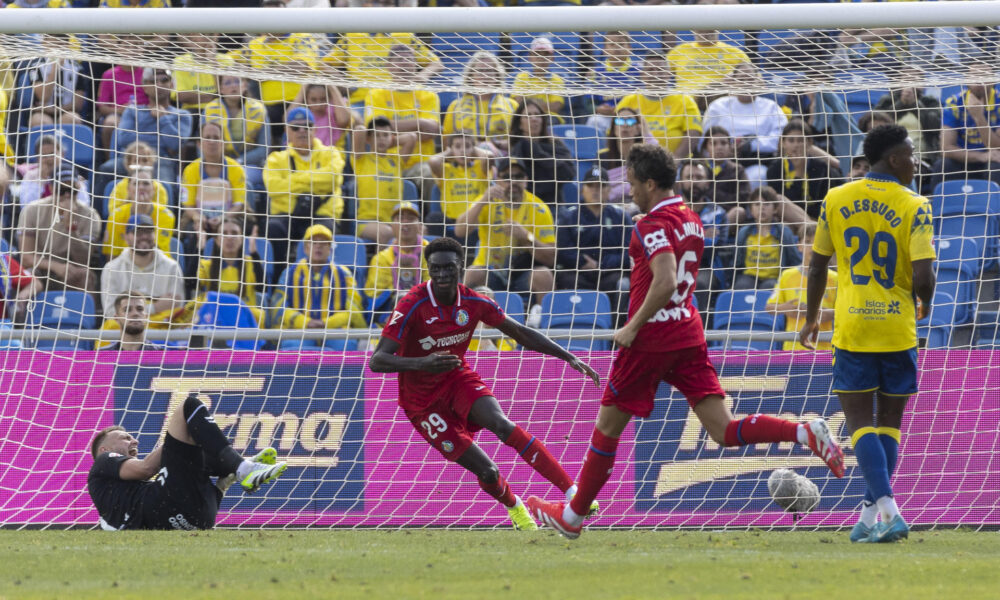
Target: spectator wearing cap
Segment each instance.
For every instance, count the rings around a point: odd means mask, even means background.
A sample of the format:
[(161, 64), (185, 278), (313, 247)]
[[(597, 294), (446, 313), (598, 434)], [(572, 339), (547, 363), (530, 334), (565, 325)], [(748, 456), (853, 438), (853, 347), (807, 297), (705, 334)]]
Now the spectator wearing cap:
[(440, 192), (440, 205), (432, 208), (424, 220), (429, 224), (434, 224), (434, 228), (427, 231), (436, 235), (444, 235), (448, 226), (454, 224), (456, 218), (467, 210), (475, 200), (489, 188), (489, 160), (495, 156), (490, 150), (477, 146), (475, 135), (470, 131), (460, 131), (445, 137), (444, 150), (430, 159), (429, 165)]
[(312, 113), (304, 107), (294, 107), (288, 113), (286, 120), (287, 148), (268, 155), (263, 177), (269, 200), (269, 216), (267, 222), (267, 236), (274, 246), (276, 259), (281, 262), (287, 259), (290, 242), (297, 242), (311, 225), (320, 224), (332, 231), (336, 230), (335, 220), (342, 216), (344, 205), (341, 193), (345, 163), (343, 155), (337, 148), (325, 146), (311, 134), (314, 121)]
[[(333, 329), (366, 327), (362, 299), (350, 269), (332, 262), (333, 232), (324, 225), (312, 225), (303, 234), (305, 256), (287, 268), (281, 277), (271, 303), (281, 315), (280, 320), (282, 327), (289, 329)], [(315, 342), (286, 341), (281, 344), (282, 349), (317, 347)], [(356, 347), (356, 343), (345, 344), (342, 340), (330, 340), (323, 345), (330, 349), (348, 349)]]
[(628, 247), (632, 229), (631, 214), (621, 205), (610, 202), (611, 185), (607, 171), (599, 166), (594, 166), (587, 172), (581, 185), (580, 204), (565, 207), (558, 213), (558, 269), (556, 277), (557, 289), (588, 289), (616, 293), (628, 290)]
[(429, 278), (422, 249), (428, 242), (422, 235), (423, 225), (418, 207), (413, 202), (401, 202), (392, 210), (391, 219), (393, 235), (392, 242), (373, 257), (370, 263), (364, 290), (366, 295), (373, 300), (372, 307), (376, 314), (376, 321), (381, 322), (395, 304), (397, 300), (414, 286)]
[(364, 117), (366, 123), (378, 116), (388, 119), (394, 132), (398, 134), (413, 134), (416, 138), (416, 151), (404, 158), (402, 164), (404, 178), (414, 180), (420, 189), (422, 198), (429, 198), (434, 179), (427, 162), (435, 153), (435, 145), (441, 133), (440, 97), (435, 93), (427, 90), (401, 89), (414, 86), (419, 75), (417, 56), (412, 47), (404, 44), (396, 44), (390, 49), (385, 66), (392, 78), (393, 88), (371, 88), (365, 98)]
[(115, 299), (122, 294), (132, 293), (141, 295), (150, 299), (151, 320), (163, 324), (170, 322), (175, 312), (182, 308), (184, 301), (184, 283), (180, 266), (169, 254), (156, 247), (157, 229), (152, 218), (144, 214), (137, 214), (128, 219), (123, 237), (127, 246), (117, 257), (106, 264), (101, 275), (101, 292), (105, 317), (110, 319), (115, 316)]
[(56, 173), (53, 193), (24, 207), (19, 215), (19, 247), (21, 251), (21, 266), (31, 271), (43, 290), (59, 290), (96, 291), (96, 275), (91, 267), (98, 266), (100, 241), (101, 219), (93, 209), (77, 200), (79, 181), (74, 169), (64, 166)]
[[(471, 287), (485, 284), (495, 290), (518, 292), (536, 296), (538, 301), (553, 289), (553, 269), (556, 263), (556, 240), (553, 216), (548, 206), (540, 199), (527, 190), (527, 167), (517, 159), (503, 159), (498, 163), (495, 183), (455, 222), (455, 236), (465, 239), (475, 226), (478, 231), (479, 247), (473, 263), (466, 271), (465, 284)], [(540, 316), (540, 308), (532, 310)]]
[[(618, 111), (624, 108), (629, 108), (642, 116), (656, 142), (680, 159), (690, 156), (702, 131), (702, 116), (694, 97), (682, 93), (650, 95), (635, 93), (624, 97), (616, 107)], [(651, 55), (644, 61), (641, 79), (644, 86), (652, 90), (668, 88), (672, 80), (670, 68), (665, 57), (658, 55)]]
[(576, 166), (569, 149), (561, 138), (551, 135), (551, 116), (533, 100), (527, 100), (515, 113), (511, 123), (510, 156), (520, 161), (528, 170), (528, 190), (548, 204), (553, 210), (558, 202), (561, 184), (577, 180)]
[(671, 49), (667, 55), (667, 60), (674, 75), (677, 88), (686, 93), (699, 92), (718, 87), (732, 72), (737, 66), (750, 63), (748, 56), (736, 46), (719, 40), (719, 32), (714, 30), (694, 31), (694, 41), (680, 44)]
[(513, 84), (513, 91), (514, 99), (522, 106), (527, 99), (533, 101), (548, 114), (556, 115), (560, 113), (565, 105), (565, 98), (558, 94), (552, 94), (551, 90), (563, 89), (565, 85), (563, 78), (552, 71), (555, 53), (554, 46), (550, 39), (543, 37), (537, 37), (531, 43), (528, 54), (529, 70), (518, 72), (515, 77)]
[[(125, 148), (136, 141), (141, 141), (153, 148), (157, 156), (157, 178), (170, 184), (176, 183), (179, 172), (180, 149), (182, 144), (192, 134), (192, 118), (190, 112), (171, 106), (172, 78), (168, 71), (155, 68), (145, 68), (142, 74), (142, 87), (148, 100), (146, 104), (132, 103), (123, 111), (114, 135), (113, 146), (122, 154)], [(99, 170), (117, 175), (126, 173), (127, 166), (116, 156), (102, 165)]]
[(170, 240), (176, 235), (176, 219), (172, 211), (164, 205), (156, 202), (156, 191), (155, 182), (145, 170), (139, 170), (128, 181), (128, 192), (125, 201), (120, 204), (109, 217), (105, 235), (104, 255), (114, 258), (129, 246), (125, 238), (128, 224), (133, 216), (144, 215), (151, 219), (156, 231), (156, 245), (161, 251), (170, 252)]
[[(24, 206), (42, 198), (50, 196), (54, 193), (56, 183), (55, 178), (56, 172), (69, 164), (64, 162), (62, 145), (57, 137), (53, 135), (44, 135), (39, 138), (35, 153), (38, 158), (37, 163), (29, 167), (24, 173), (20, 181), (19, 198), (20, 204)], [(76, 201), (91, 206), (91, 201), (85, 179), (78, 179)]]
[[(302, 75), (315, 71), (319, 65), (319, 50), (316, 36), (306, 33), (291, 33), (277, 34), (267, 33), (252, 39), (242, 51), (242, 60), (251, 69), (257, 71), (276, 71), (295, 72)], [(275, 138), (280, 137), (280, 123), (286, 112), (286, 103), (292, 102), (300, 92), (302, 84), (297, 82), (277, 80), (265, 80), (260, 82), (260, 99), (267, 108), (268, 116), (274, 128), (272, 132)], [(284, 8), (284, 2), (264, 1), (261, 6), (268, 8)]]
[(352, 149), (351, 162), (355, 173), (357, 205), (356, 216), (356, 236), (385, 245), (393, 238), (392, 212), (402, 199), (403, 180), (402, 175), (404, 163), (413, 151), (418, 137), (413, 133), (396, 134), (391, 121), (387, 117), (379, 115), (371, 119), (367, 128), (360, 125), (356, 126), (352, 138)]

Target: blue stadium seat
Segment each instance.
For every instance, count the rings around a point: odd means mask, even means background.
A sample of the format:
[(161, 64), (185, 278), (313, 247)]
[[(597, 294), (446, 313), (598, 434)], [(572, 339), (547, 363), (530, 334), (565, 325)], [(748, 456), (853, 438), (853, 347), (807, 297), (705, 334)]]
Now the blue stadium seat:
[(568, 147), (572, 156), (576, 159), (578, 178), (582, 178), (597, 161), (604, 137), (598, 128), (588, 126), (567, 124), (569, 125), (553, 125), (552, 130), (553, 135), (560, 137)]
[(954, 312), (954, 324), (962, 324), (974, 320), (975, 301), (977, 297), (977, 283), (980, 272), (980, 252), (974, 240), (962, 238), (943, 238), (937, 240), (939, 256), (934, 264), (937, 278), (936, 289), (953, 297), (957, 303)]
[[(775, 316), (765, 312), (764, 308), (772, 290), (728, 290), (719, 294), (715, 304), (712, 325), (712, 330), (767, 331), (774, 331), (778, 325)], [(735, 349), (769, 350), (773, 345), (771, 341), (760, 341), (744, 342), (728, 341), (724, 343), (714, 342), (712, 347)]]
[[(613, 324), (610, 298), (603, 292), (581, 290), (579, 291), (555, 291), (545, 296), (542, 301), (542, 315), (540, 329), (559, 328), (598, 330), (610, 330)], [(611, 350), (610, 340), (557, 340), (558, 344), (570, 350)]]
[(925, 347), (929, 349), (949, 347), (957, 310), (959, 308), (954, 296), (950, 293), (937, 288), (933, 297), (930, 316), (917, 322), (918, 337), (927, 339)]
[(994, 311), (981, 311), (977, 313), (975, 323), (973, 335), (973, 343), (976, 347), (995, 349), (1000, 349), (1000, 312)]
[(12, 330), (14, 326), (13, 322), (9, 320), (4, 319), (0, 321), (0, 350), (12, 350), (21, 349), (23, 346), (21, 341), (16, 339), (9, 339), (6, 332)]
[[(217, 292), (207, 292), (204, 300), (199, 307), (195, 321), (195, 329), (238, 328), (245, 328), (254, 329), (258, 327), (256, 319), (251, 311), (237, 295)], [(251, 350), (260, 349), (264, 344), (264, 340), (226, 340), (226, 346), (238, 350)]]
[(970, 237), (979, 240), (987, 262), (987, 267), (1000, 262), (1000, 186), (989, 180), (952, 180), (942, 182), (936, 186), (931, 198), (936, 231), (941, 235)]
[(169, 254), (178, 264), (182, 272), (186, 272), (185, 269), (187, 257), (183, 254), (183, 249), (179, 240), (175, 237), (169, 237)]
[[(442, 75), (450, 79), (460, 78), (466, 64), (475, 52), (482, 50), (496, 54), (500, 53), (500, 34), (493, 32), (475, 33), (435, 33), (432, 38), (431, 47), (435, 53), (441, 60), (444, 67)], [(442, 110), (446, 109), (448, 105), (442, 104)]]
[(419, 204), (419, 192), (417, 187), (412, 180), (404, 179), (403, 181), (402, 200), (412, 202)]
[[(273, 247), (271, 243), (267, 238), (260, 237), (245, 240), (245, 253), (250, 254), (252, 242), (258, 256), (261, 260), (266, 282), (269, 285), (274, 283), (275, 260)], [(209, 257), (214, 252), (215, 246), (215, 237), (209, 237), (202, 254), (205, 257)]]
[(523, 299), (518, 293), (501, 291), (495, 291), (494, 296), (495, 300), (508, 316), (522, 325), (525, 323), (525, 304)]
[(560, 186), (563, 204), (569, 205), (578, 204), (580, 199), (580, 184), (576, 182), (563, 182)]
[(38, 140), (44, 135), (56, 135), (62, 144), (64, 157), (69, 160), (78, 168), (82, 170), (92, 170), (94, 163), (95, 139), (93, 130), (88, 126), (80, 124), (65, 124), (60, 126), (48, 125), (38, 126), (27, 130), (26, 146), (33, 160), (36, 156)]
[[(71, 291), (61, 291), (57, 292), (44, 292), (36, 295), (27, 318), (27, 326), (71, 330), (92, 329), (96, 328), (97, 318), (94, 299), (87, 292)], [(92, 342), (77, 340), (39, 340), (34, 347), (40, 349), (63, 350), (92, 350)]]

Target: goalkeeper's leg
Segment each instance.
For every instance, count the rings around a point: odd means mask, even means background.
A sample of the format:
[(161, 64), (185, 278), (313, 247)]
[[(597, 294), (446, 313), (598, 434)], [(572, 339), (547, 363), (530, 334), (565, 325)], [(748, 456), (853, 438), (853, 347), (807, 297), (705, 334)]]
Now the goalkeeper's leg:
[(816, 455), (822, 459), (837, 477), (844, 477), (843, 453), (824, 419), (819, 418), (807, 423), (800, 423), (762, 414), (755, 414), (739, 419), (734, 418), (722, 395), (713, 394), (695, 402), (689, 397), (693, 405), (693, 410), (713, 440), (723, 446), (740, 446), (761, 443), (795, 442), (809, 447)]
[(199, 400), (197, 394), (191, 392), (185, 400), (180, 410), (171, 415), (168, 425), (167, 433), (180, 442), (199, 446), (211, 463), (213, 470), (225, 473), (235, 473), (246, 491), (254, 491), (261, 485), (269, 482), (284, 472), (287, 465), (283, 463), (268, 465), (243, 458), (232, 446), (214, 421), (206, 405)]

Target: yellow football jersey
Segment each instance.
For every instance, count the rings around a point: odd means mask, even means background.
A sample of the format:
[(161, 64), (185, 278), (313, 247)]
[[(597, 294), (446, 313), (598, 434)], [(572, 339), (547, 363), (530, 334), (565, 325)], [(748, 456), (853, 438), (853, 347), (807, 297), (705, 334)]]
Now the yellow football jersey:
[(392, 148), (388, 152), (380, 154), (372, 152), (354, 155), (351, 159), (355, 173), (357, 202), (356, 217), (358, 221), (376, 221), (390, 224), (393, 210), (402, 198), (402, 161), (397, 148)]
[(746, 54), (736, 46), (721, 41), (713, 44), (703, 45), (693, 42), (681, 44), (673, 48), (666, 56), (674, 75), (677, 88), (684, 92), (695, 92), (714, 84), (721, 83), (738, 65), (751, 62)]
[(529, 250), (529, 248), (516, 245), (512, 237), (507, 234), (505, 223), (518, 223), (524, 227), (541, 243), (552, 244), (556, 242), (554, 219), (548, 206), (540, 199), (529, 192), (525, 191), (523, 201), (516, 206), (506, 202), (492, 202), (481, 211), (478, 222), (479, 248), (472, 266), (487, 266), (500, 269), (508, 268), (512, 254)]
[(836, 348), (857, 352), (894, 352), (917, 347), (915, 307), (912, 285), (912, 261), (936, 258), (932, 243), (933, 232), (931, 207), (928, 200), (900, 184), (894, 177), (871, 172), (867, 177), (830, 190), (824, 200), (813, 248), (814, 252), (826, 256), (837, 255), (838, 286), (833, 344)]
[[(796, 299), (803, 307), (807, 301), (807, 268), (799, 266), (784, 269), (778, 278), (778, 282), (767, 304), (782, 304)], [(835, 309), (837, 282), (837, 273), (829, 269), (827, 285), (821, 304), (821, 309)], [(786, 314), (786, 321), (785, 332), (800, 332), (805, 322), (803, 311), (801, 317), (792, 317)], [(807, 350), (804, 346), (797, 340), (783, 342), (783, 350)], [(833, 323), (829, 321), (820, 324), (820, 332), (832, 331)], [(831, 344), (827, 342), (819, 342), (815, 345), (817, 350), (831, 350)]]
[(660, 145), (674, 153), (683, 140), (685, 132), (689, 130), (700, 134), (702, 130), (702, 117), (696, 102), (691, 96), (684, 94), (677, 94), (654, 98), (639, 94), (632, 94), (623, 98), (616, 107), (616, 111), (624, 108), (628, 108), (642, 115), (651, 133)]

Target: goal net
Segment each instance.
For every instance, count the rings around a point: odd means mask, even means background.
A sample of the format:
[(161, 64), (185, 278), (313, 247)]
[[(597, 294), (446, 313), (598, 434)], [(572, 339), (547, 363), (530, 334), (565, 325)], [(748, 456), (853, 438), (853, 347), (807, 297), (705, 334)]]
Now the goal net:
[[(467, 248), (465, 284), (495, 299), (509, 317), (544, 331), (590, 363), (606, 381), (613, 357), (611, 336), (627, 317), (633, 205), (624, 159), (635, 143), (662, 144), (678, 161), (677, 191), (701, 217), (707, 241), (693, 293), (733, 414), (767, 413), (802, 420), (825, 416), (847, 451), (848, 476), (837, 480), (806, 450), (790, 444), (723, 449), (708, 437), (680, 394), (663, 384), (652, 416), (633, 422), (623, 435), (616, 468), (602, 494), (597, 527), (841, 527), (853, 524), (865, 489), (832, 388), (830, 337), (837, 276), (830, 273), (820, 350), (807, 352), (795, 343), (805, 301), (804, 275), (816, 219), (827, 190), (867, 175), (864, 133), (883, 123), (907, 127), (919, 162), (911, 188), (932, 200), (938, 282), (929, 318), (920, 322), (920, 392), (909, 402), (893, 483), (903, 514), (917, 526), (999, 526), (1000, 276), (1000, 78), (996, 71), (1000, 40), (995, 2), (954, 2), (950, 14), (928, 4), (784, 7), (627, 7), (428, 9), (44, 9), (0, 11), (0, 194), (2, 198), (0, 366), (0, 523), (6, 526), (96, 526), (98, 518), (86, 490), (90, 440), (103, 427), (119, 423), (137, 438), (143, 456), (163, 438), (167, 417), (192, 392), (207, 403), (236, 449), (249, 456), (270, 445), (291, 465), (286, 476), (254, 495), (227, 492), (218, 524), (243, 527), (504, 526), (507, 514), (467, 474), (424, 441), (440, 432), (440, 419), (411, 424), (397, 405), (397, 376), (372, 373), (366, 363), (399, 296), (428, 276), (419, 249), (432, 238), (452, 236)], [(524, 350), (495, 330), (479, 328), (468, 358), (513, 420), (546, 444), (572, 477), (582, 466), (602, 391), (558, 360)], [(766, 479), (777, 468), (793, 468), (816, 482), (822, 498), (813, 512), (795, 521), (770, 500)], [(477, 439), (519, 496), (562, 497), (510, 449), (485, 430)], [(857, 307), (878, 320), (892, 305)]]

